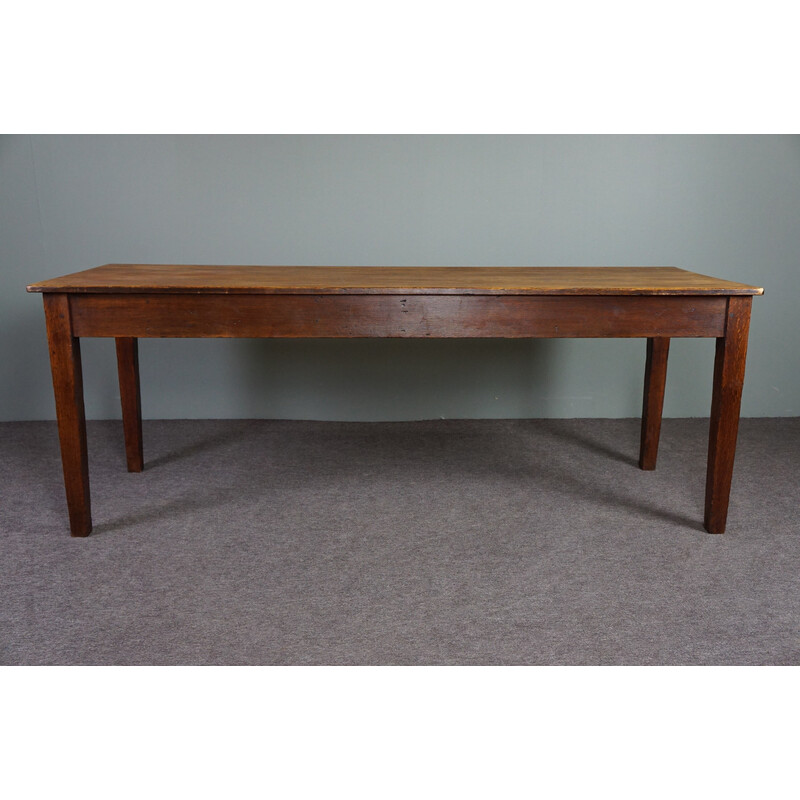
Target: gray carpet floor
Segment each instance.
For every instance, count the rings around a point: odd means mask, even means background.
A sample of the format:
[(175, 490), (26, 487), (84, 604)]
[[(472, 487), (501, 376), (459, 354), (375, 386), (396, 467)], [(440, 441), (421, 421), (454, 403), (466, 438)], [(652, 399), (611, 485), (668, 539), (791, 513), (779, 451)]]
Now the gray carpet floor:
[(637, 470), (639, 420), (436, 421), (403, 423), (344, 423), (265, 421), (149, 421), (144, 424), (146, 469), (139, 475), (125, 472), (121, 422), (88, 423), (95, 531), (87, 540), (69, 537), (55, 424), (0, 423), (0, 664), (20, 664), (360, 664), (566, 665), (589, 664), (800, 664), (800, 418), (742, 420), (727, 534), (713, 537), (702, 530), (707, 420), (664, 420), (658, 470)]

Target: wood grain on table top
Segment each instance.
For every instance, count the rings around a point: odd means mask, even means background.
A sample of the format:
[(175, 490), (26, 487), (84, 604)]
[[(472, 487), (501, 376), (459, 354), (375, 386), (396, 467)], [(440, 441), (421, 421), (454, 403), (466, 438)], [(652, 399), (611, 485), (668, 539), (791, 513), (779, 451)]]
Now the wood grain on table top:
[(613, 295), (761, 295), (762, 288), (698, 274), (674, 267), (418, 267), (236, 266), (108, 264), (91, 269), (31, 284), (26, 289), (31, 292), (104, 293), (315, 294), (454, 294)]

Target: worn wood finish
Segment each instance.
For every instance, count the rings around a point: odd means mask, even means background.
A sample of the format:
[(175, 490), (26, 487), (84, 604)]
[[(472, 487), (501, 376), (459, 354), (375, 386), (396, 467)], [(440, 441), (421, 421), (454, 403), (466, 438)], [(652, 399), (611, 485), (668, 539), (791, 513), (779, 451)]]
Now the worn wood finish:
[(730, 297), (725, 334), (717, 339), (710, 424), (704, 525), (710, 533), (724, 533), (726, 524), (732, 478), (747, 349), (752, 298), (748, 297)]
[(710, 294), (762, 294), (762, 288), (707, 276), (671, 267), (314, 267), (110, 264), (77, 273), (32, 284), (27, 291), (89, 293), (154, 293), (333, 294), (567, 294), (590, 295), (669, 294), (687, 295)]
[(433, 296), (349, 295), (343, 296), (273, 295), (107, 295), (72, 295), (71, 304), (76, 335), (106, 337), (403, 337), (407, 338), (500, 337), (586, 337), (721, 336), (724, 329), (726, 302), (725, 297), (601, 296)]
[(640, 459), (641, 468), (652, 469), (656, 462), (670, 337), (704, 336), (717, 338), (706, 494), (705, 527), (716, 534), (725, 529), (736, 439), (752, 296), (763, 289), (671, 268), (455, 268), (217, 267), (164, 265), (109, 265), (30, 285), (28, 291), (43, 292), (70, 522), (73, 535), (84, 536), (92, 530), (79, 342), (81, 335), (116, 338), (128, 468), (138, 472), (143, 467), (137, 339), (143, 337), (638, 337), (648, 338)]
[(670, 339), (661, 337), (650, 337), (647, 341), (645, 376), (640, 447), (639, 467), (644, 470), (655, 470), (660, 435)]
[(78, 537), (88, 536), (92, 528), (87, 447), (80, 345), (72, 330), (68, 296), (64, 294), (49, 294), (44, 296), (44, 304), (63, 470), (71, 534)]
[(116, 337), (116, 347), (123, 426), (126, 451), (127, 468), (129, 472), (141, 472), (143, 468), (143, 450), (141, 404), (138, 355), (138, 342), (136, 338), (128, 337)]

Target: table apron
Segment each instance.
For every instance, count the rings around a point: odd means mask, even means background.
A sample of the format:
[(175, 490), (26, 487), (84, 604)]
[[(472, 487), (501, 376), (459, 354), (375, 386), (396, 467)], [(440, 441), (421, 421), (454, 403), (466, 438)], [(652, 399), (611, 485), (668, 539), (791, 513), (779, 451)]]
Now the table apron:
[(147, 294), (74, 294), (68, 294), (73, 335), (92, 337), (151, 337), (336, 338), (365, 337), (430, 338), (719, 337), (724, 335), (728, 301), (727, 296), (641, 296), (637, 295), (571, 296), (511, 295), (339, 295)]

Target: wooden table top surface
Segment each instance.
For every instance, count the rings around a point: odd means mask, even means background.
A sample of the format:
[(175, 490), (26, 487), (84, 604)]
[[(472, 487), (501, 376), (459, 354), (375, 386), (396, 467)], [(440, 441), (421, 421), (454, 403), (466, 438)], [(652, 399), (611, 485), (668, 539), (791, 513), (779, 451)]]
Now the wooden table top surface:
[(761, 295), (763, 288), (702, 275), (674, 267), (418, 267), (236, 266), (120, 264), (107, 265), (31, 284), (26, 289), (31, 292), (104, 293), (305, 294), (341, 294), (610, 295)]

